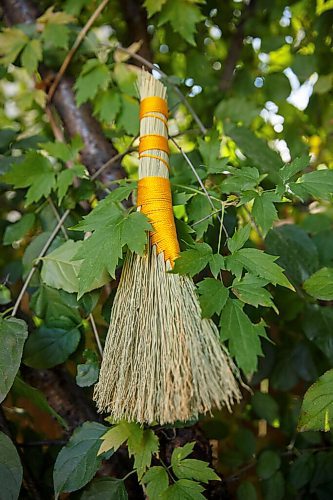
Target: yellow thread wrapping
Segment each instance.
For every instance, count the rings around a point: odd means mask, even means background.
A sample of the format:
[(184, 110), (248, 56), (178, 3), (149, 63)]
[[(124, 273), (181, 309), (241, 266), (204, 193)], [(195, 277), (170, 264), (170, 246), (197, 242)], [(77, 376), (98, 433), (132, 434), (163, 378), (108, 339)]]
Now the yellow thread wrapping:
[(152, 97), (147, 97), (140, 101), (140, 119), (142, 119), (146, 114), (150, 113), (155, 112), (159, 113), (163, 115), (167, 118), (168, 116), (168, 111), (167, 102), (163, 98), (155, 96), (150, 96)]
[(148, 150), (154, 150), (152, 149), (164, 151), (165, 153), (169, 154), (169, 149), (168, 142), (167, 138), (161, 135), (152, 134), (150, 135), (145, 135), (140, 137), (139, 148), (139, 157), (140, 157), (142, 153)]
[(141, 208), (141, 212), (147, 216), (153, 227), (151, 234), (151, 243), (157, 247), (157, 253), (164, 252), (164, 257), (165, 261), (170, 260), (172, 265), (180, 252), (173, 213), (171, 192), (169, 179), (158, 177), (144, 177), (138, 181), (138, 194), (137, 205)]

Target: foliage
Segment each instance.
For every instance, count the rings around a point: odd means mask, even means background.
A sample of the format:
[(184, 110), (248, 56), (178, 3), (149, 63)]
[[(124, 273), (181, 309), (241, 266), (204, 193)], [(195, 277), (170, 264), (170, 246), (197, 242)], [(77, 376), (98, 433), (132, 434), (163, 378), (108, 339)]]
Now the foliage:
[[(151, 53), (154, 61), (163, 71), (170, 107), (171, 158), (170, 178), (181, 253), (172, 272), (193, 277), (204, 317), (214, 321), (245, 385), (243, 399), (231, 416), (223, 410), (200, 418), (198, 422), (178, 423), (172, 431), (177, 438), (183, 428), (199, 430), (214, 444), (214, 465), (233, 497), (241, 500), (311, 498), (320, 500), (332, 497), (332, 375), (333, 225), (332, 109), (331, 34), (333, 3), (313, 0), (261, 2), (207, 2), (203, 0), (144, 0), (142, 9), (148, 20), (141, 33), (149, 32)], [(68, 0), (58, 3), (42, 2), (43, 13), (34, 23), (0, 27), (0, 171), (1, 195), (0, 376), (0, 399), (13, 439), (0, 432), (0, 475), (4, 489), (0, 498), (17, 499), (22, 479), (22, 467), (16, 446), (24, 442), (19, 455), (43, 488), (43, 498), (64, 494), (72, 498), (133, 498), (128, 477), (152, 499), (207, 499), (220, 478), (207, 462), (200, 460), (201, 444), (180, 442), (168, 456), (164, 440), (170, 427), (140, 427), (136, 422), (93, 422), (79, 411), (68, 440), (70, 413), (33, 386), (34, 372), (42, 380), (51, 373), (75, 378), (76, 388), (91, 400), (92, 386), (98, 378), (100, 358), (94, 335), (99, 334), (103, 345), (118, 279), (127, 252), (145, 253), (150, 225), (146, 217), (131, 206), (136, 200), (138, 128), (137, 61), (119, 48), (120, 42), (134, 53), (142, 49), (127, 25), (126, 2), (109, 2), (75, 52), (65, 73), (72, 78), (76, 105), (89, 108), (120, 157), (127, 177), (119, 181), (111, 163), (106, 171), (89, 172), (84, 157), (91, 145), (84, 134), (69, 137), (48, 101), (46, 70), (58, 71), (76, 37), (98, 5), (94, 2)], [(133, 461), (132, 469), (108, 473), (127, 453)], [(29, 446), (47, 440), (54, 444)], [(64, 223), (54, 231), (62, 215)]]

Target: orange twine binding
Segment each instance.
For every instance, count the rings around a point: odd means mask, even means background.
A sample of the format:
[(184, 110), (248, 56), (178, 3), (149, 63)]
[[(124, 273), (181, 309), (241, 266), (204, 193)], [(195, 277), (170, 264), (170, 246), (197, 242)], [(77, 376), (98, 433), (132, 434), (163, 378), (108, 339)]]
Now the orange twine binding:
[(170, 260), (172, 266), (174, 261), (178, 256), (180, 251), (177, 236), (172, 205), (172, 199), (169, 179), (158, 177), (144, 177), (138, 181), (138, 192), (137, 205), (141, 207), (141, 211), (147, 216), (153, 227), (151, 234), (151, 241), (152, 245), (156, 245), (158, 254), (164, 251), (164, 257), (165, 261)]

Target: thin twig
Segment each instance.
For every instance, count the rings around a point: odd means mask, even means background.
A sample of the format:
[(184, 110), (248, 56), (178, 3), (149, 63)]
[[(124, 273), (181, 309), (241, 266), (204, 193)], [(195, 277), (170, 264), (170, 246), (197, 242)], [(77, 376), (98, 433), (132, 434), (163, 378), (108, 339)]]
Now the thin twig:
[(127, 149), (122, 153), (117, 154), (111, 158), (100, 167), (90, 178), (91, 180), (95, 180), (102, 172), (114, 164), (116, 161), (121, 159), (128, 154), (136, 150), (134, 149), (136, 148), (132, 148), (132, 146), (137, 137), (134, 137)]
[(15, 317), (22, 299), (27, 289), (35, 271), (37, 268), (39, 261), (46, 253), (48, 249), (52, 243), (65, 220), (71, 211), (66, 210), (58, 222), (45, 244), (39, 254), (34, 265), (33, 266), (24, 282), (23, 286), (15, 303), (11, 316)]
[(103, 358), (103, 349), (100, 340), (98, 332), (94, 318), (91, 312), (89, 315), (89, 318), (92, 328), (95, 338), (96, 342), (101, 358)]
[(159, 68), (140, 55), (133, 52), (121, 46), (117, 46), (117, 49), (122, 51), (143, 64), (150, 69), (156, 71), (161, 75), (162, 79), (166, 80), (174, 89), (180, 99), (184, 104), (187, 108), (190, 113), (193, 117), (200, 129), (203, 135), (206, 135), (207, 131), (206, 127), (204, 125), (190, 103), (189, 102), (175, 83), (173, 83), (166, 73), (165, 73)]
[(192, 224), (190, 225), (193, 227), (198, 224), (210, 218), (214, 215), (221, 212), (224, 209), (222, 208), (217, 210), (213, 212), (212, 212), (206, 216), (201, 219), (197, 221), (196, 221)]
[(81, 44), (93, 24), (109, 1), (110, 0), (103, 0), (93, 13), (79, 33), (73, 45), (68, 53), (65, 58), (56, 76), (49, 90), (47, 98), (50, 103), (58, 86), (72, 59), (78, 48)]
[[(48, 201), (53, 211), (58, 222), (60, 221), (60, 215), (57, 210), (51, 198), (49, 197), (48, 196)], [(66, 229), (62, 223), (60, 230), (61, 229), (62, 232), (65, 239), (67, 240), (69, 239), (68, 234), (66, 230)]]

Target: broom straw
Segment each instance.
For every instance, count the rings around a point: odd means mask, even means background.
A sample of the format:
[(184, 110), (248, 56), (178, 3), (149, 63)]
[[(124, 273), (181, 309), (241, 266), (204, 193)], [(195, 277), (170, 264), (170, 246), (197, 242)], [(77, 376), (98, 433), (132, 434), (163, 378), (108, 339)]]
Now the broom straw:
[[(94, 391), (94, 396), (99, 412), (109, 412), (115, 420), (124, 420), (150, 424), (156, 423), (163, 424), (187, 420), (225, 405), (230, 411), (232, 403), (240, 400), (240, 392), (234, 376), (234, 365), (219, 341), (217, 328), (212, 321), (201, 318), (201, 312), (194, 285), (189, 277), (168, 273), (179, 251), (174, 225), (169, 182), (167, 139), (168, 135), (166, 117), (162, 102), (166, 97), (166, 87), (143, 70), (140, 82), (141, 113), (138, 206), (151, 220), (154, 229), (145, 256), (129, 254), (126, 259), (112, 310), (111, 317), (99, 379)], [(151, 103), (147, 106), (150, 97), (158, 97)]]

